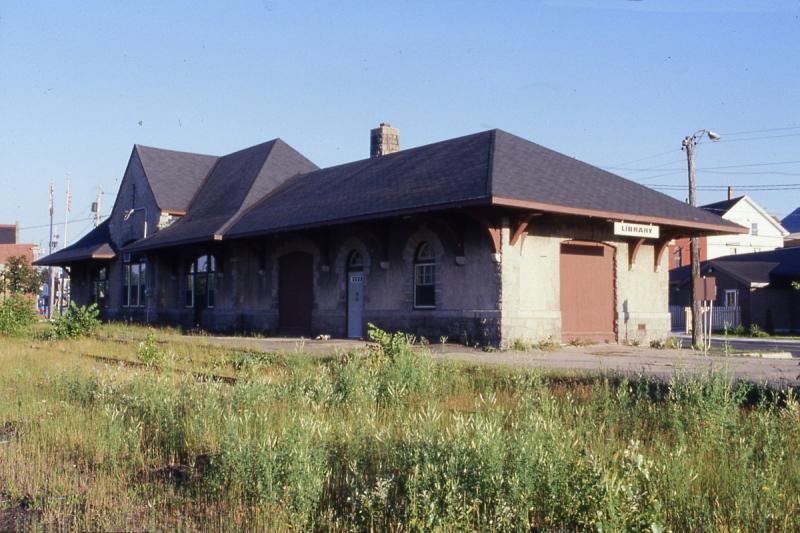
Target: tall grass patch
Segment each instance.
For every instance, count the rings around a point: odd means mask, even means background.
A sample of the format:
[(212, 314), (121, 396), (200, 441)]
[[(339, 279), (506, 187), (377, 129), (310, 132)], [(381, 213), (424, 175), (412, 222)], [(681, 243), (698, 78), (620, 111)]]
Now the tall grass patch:
[[(137, 523), (152, 529), (345, 530), (594, 530), (598, 531), (761, 530), (797, 530), (800, 526), (800, 460), (794, 452), (800, 444), (800, 403), (791, 391), (781, 394), (732, 383), (724, 372), (704, 377), (676, 376), (669, 384), (616, 377), (572, 378), (528, 370), (491, 368), (436, 362), (408, 336), (371, 329), (375, 342), (370, 349), (324, 359), (231, 350), (214, 356), (212, 369), (232, 371), (233, 380), (215, 381), (156, 365), (127, 367), (90, 362), (68, 351), (72, 341), (32, 348), (22, 339), (0, 349), (0, 496), (0, 512), (24, 516), (32, 527), (86, 529), (131, 529)], [(139, 335), (126, 346), (114, 341), (93, 340), (91, 346), (115, 346), (133, 359), (141, 349)], [(182, 352), (184, 347), (165, 344), (157, 331), (143, 337), (146, 349)], [(51, 346), (65, 347), (65, 352), (48, 353)]]

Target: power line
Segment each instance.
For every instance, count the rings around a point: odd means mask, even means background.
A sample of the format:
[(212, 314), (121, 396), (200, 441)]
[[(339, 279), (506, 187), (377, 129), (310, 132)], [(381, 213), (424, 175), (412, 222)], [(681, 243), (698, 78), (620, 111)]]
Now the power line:
[[(49, 227), (49, 223), (40, 225), (23, 227), (19, 228), (21, 232), (22, 230), (39, 229)], [(90, 220), (92, 220), (96, 217), (92, 216), (87, 218), (73, 219), (69, 220), (68, 223), (76, 222), (80, 222)], [(53, 225), (56, 226), (61, 226), (65, 224), (62, 222), (58, 223), (54, 222)], [(105, 218), (109, 215), (103, 215), (103, 218)]]
[(764, 133), (778, 131), (784, 131), (791, 130), (800, 129), (800, 126), (791, 126), (789, 127), (784, 127), (767, 129), (757, 130), (753, 130), (734, 132), (720, 132), (720, 136), (726, 136), (746, 134), (759, 133)]
[[(744, 186), (738, 185), (734, 188), (743, 192), (752, 191), (781, 191), (800, 190), (800, 184), (789, 184), (785, 185), (772, 185), (756, 186), (758, 185)], [(666, 184), (654, 184), (649, 187), (656, 189), (669, 190), (686, 190), (685, 186)], [(725, 185), (705, 185), (703, 186), (697, 186), (697, 190), (714, 191), (725, 191), (729, 187)]]
[[(697, 170), (710, 170), (755, 167), (772, 166), (776, 166), (794, 164), (799, 164), (800, 160), (791, 160), (790, 161), (768, 162), (730, 165), (716, 166), (698, 167)], [(681, 169), (666, 169), (661, 167), (669, 163), (665, 164), (652, 167), (637, 168), (631, 167), (603, 167), (609, 169), (642, 172), (670, 170), (683, 170)], [(682, 160), (678, 160), (670, 162), (682, 162)]]
[(800, 173), (796, 172), (774, 171), (733, 171), (715, 170), (697, 169), (706, 174), (731, 175), (768, 175), (791, 176), (800, 176)]
[[(624, 162), (622, 163), (617, 163), (618, 166), (622, 166), (646, 160), (651, 159), (665, 155), (674, 153), (680, 150), (677, 149), (674, 149), (655, 154), (638, 159)], [(600, 167), (603, 168), (617, 168), (613, 166), (607, 167)]]
[(714, 141), (704, 141), (698, 142), (698, 144), (719, 143), (730, 143), (750, 141), (761, 140), (775, 139), (780, 138), (792, 137), (796, 137), (800, 136), (800, 133), (794, 133), (790, 134), (774, 135), (769, 136), (751, 137), (732, 139), (721, 139)]
[(664, 166), (675, 163), (683, 162), (683, 159), (674, 160), (650, 167), (641, 168), (631, 167), (617, 166), (613, 166), (601, 167), (607, 169), (619, 170), (630, 171), (649, 171), (668, 170), (663, 168)]

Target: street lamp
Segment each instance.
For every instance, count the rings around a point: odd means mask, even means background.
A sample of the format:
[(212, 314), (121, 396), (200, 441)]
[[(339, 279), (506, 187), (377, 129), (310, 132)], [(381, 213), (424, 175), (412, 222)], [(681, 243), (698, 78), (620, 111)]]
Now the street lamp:
[[(700, 278), (699, 245), (698, 237), (692, 237), (690, 241), (691, 275), (691, 289), (690, 287), (692, 314), (692, 346), (700, 346), (703, 341), (702, 334), (702, 319), (700, 315), (701, 305), (695, 290), (696, 281)], [(684, 138), (682, 142), (682, 148), (686, 151), (687, 157), (689, 188), (689, 202), (691, 206), (697, 207), (696, 194), (696, 180), (694, 162), (694, 149), (699, 140), (706, 136), (712, 141), (720, 141), (720, 135), (709, 130), (701, 129)]]
[(143, 237), (147, 239), (147, 228), (148, 230), (147, 221), (147, 207), (138, 207), (136, 208), (132, 208), (125, 211), (123, 220), (127, 222), (134, 212), (142, 210), (144, 213), (144, 233)]

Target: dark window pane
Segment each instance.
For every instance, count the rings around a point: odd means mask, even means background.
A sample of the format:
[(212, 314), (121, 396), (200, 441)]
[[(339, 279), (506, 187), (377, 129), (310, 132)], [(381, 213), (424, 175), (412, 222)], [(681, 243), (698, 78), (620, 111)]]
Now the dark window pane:
[(435, 306), (435, 286), (431, 285), (420, 285), (416, 286), (415, 303), (416, 307), (430, 307)]
[(123, 275), (122, 298), (122, 306), (129, 306), (129, 295), (130, 273), (130, 265), (123, 265)]
[(185, 305), (188, 307), (192, 307), (194, 304), (194, 275), (187, 275), (186, 279), (185, 298)]

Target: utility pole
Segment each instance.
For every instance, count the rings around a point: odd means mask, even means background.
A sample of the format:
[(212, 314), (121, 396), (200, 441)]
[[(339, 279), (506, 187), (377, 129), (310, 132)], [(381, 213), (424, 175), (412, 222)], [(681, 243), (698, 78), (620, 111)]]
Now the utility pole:
[[(65, 249), (68, 245), (68, 217), (71, 210), (71, 178), (70, 174), (67, 174), (66, 187), (66, 194), (65, 217), (63, 239), (63, 246)], [(59, 311), (63, 313), (67, 293), (66, 289), (67, 285), (67, 277), (64, 267), (61, 268), (59, 302)]]
[[(48, 243), (49, 247), (49, 255), (52, 255), (54, 246), (53, 239), (53, 226), (54, 204), (54, 181), (51, 181), (49, 192), (49, 239)], [(48, 266), (48, 318), (53, 319), (54, 289), (54, 272), (52, 266)]]
[[(691, 278), (690, 291), (692, 315), (692, 347), (704, 346), (703, 325), (701, 314), (702, 305), (699, 294), (696, 294), (696, 284), (700, 277), (699, 239), (693, 236), (690, 240)], [(693, 134), (684, 138), (682, 142), (682, 148), (686, 151), (687, 157), (689, 188), (689, 202), (692, 207), (697, 207), (696, 190), (696, 178), (694, 162), (694, 149), (699, 139), (706, 135), (713, 141), (719, 141), (720, 135), (707, 130), (699, 130)]]
[(94, 214), (94, 227), (98, 227), (100, 220), (101, 199), (102, 195), (102, 188), (98, 186), (97, 191), (97, 196), (95, 201), (92, 206), (92, 211)]
[[(692, 346), (696, 347), (702, 345), (704, 341), (702, 333), (701, 303), (698, 294), (696, 294), (696, 282), (700, 277), (699, 240), (697, 237), (691, 237), (690, 242), (691, 278), (690, 291), (692, 315)], [(689, 186), (689, 202), (691, 206), (697, 207), (696, 192), (696, 177), (694, 163), (694, 149), (696, 142), (695, 136), (688, 136), (684, 138), (682, 145), (686, 152), (687, 158)]]

